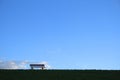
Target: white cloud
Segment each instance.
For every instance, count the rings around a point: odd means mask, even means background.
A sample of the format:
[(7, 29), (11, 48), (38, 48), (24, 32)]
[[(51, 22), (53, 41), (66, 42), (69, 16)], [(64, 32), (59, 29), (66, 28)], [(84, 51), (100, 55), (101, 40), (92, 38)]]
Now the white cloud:
[(34, 63), (36, 62), (32, 63), (34, 62), (25, 61), (6, 61), (0, 60), (0, 69), (28, 69), (31, 67), (28, 68), (29, 63), (30, 64), (35, 64), (33, 63), (37, 64), (35, 63), (39, 64), (45, 64), (45, 68), (48, 69), (52, 68), (51, 67), (48, 63), (48, 62), (45, 61), (39, 62)]
[(25, 61), (18, 62), (16, 61), (4, 61), (0, 60), (0, 69), (26, 69), (26, 66), (27, 62)]
[(49, 62), (44, 61), (39, 63), (41, 64), (45, 64), (46, 69), (50, 69), (52, 67), (47, 63)]

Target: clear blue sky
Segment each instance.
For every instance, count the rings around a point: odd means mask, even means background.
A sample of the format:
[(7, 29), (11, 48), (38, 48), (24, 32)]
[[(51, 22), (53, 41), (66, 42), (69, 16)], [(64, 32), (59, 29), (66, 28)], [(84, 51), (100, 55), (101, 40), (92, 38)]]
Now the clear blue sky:
[(41, 61), (47, 61), (53, 68), (62, 69), (120, 69), (120, 1), (118, 0), (0, 0), (0, 57), (1, 59), (10, 60), (14, 60), (19, 61), (24, 60), (40, 62)]

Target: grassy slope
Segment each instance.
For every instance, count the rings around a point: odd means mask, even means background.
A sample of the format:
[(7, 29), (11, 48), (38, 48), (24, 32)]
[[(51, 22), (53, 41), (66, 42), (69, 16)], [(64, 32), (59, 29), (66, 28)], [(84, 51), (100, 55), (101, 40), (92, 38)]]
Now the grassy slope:
[(120, 70), (0, 70), (0, 80), (120, 80)]

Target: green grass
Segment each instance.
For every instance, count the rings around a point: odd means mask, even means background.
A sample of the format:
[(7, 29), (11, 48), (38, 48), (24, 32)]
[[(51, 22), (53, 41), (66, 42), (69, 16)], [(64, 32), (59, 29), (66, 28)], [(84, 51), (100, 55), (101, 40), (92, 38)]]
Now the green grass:
[(120, 80), (120, 70), (0, 70), (0, 80)]

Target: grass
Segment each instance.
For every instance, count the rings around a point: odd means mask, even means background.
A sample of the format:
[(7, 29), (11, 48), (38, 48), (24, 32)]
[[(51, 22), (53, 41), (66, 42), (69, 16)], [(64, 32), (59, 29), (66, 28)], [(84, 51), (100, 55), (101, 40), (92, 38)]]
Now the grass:
[(120, 70), (0, 70), (0, 80), (120, 80)]

